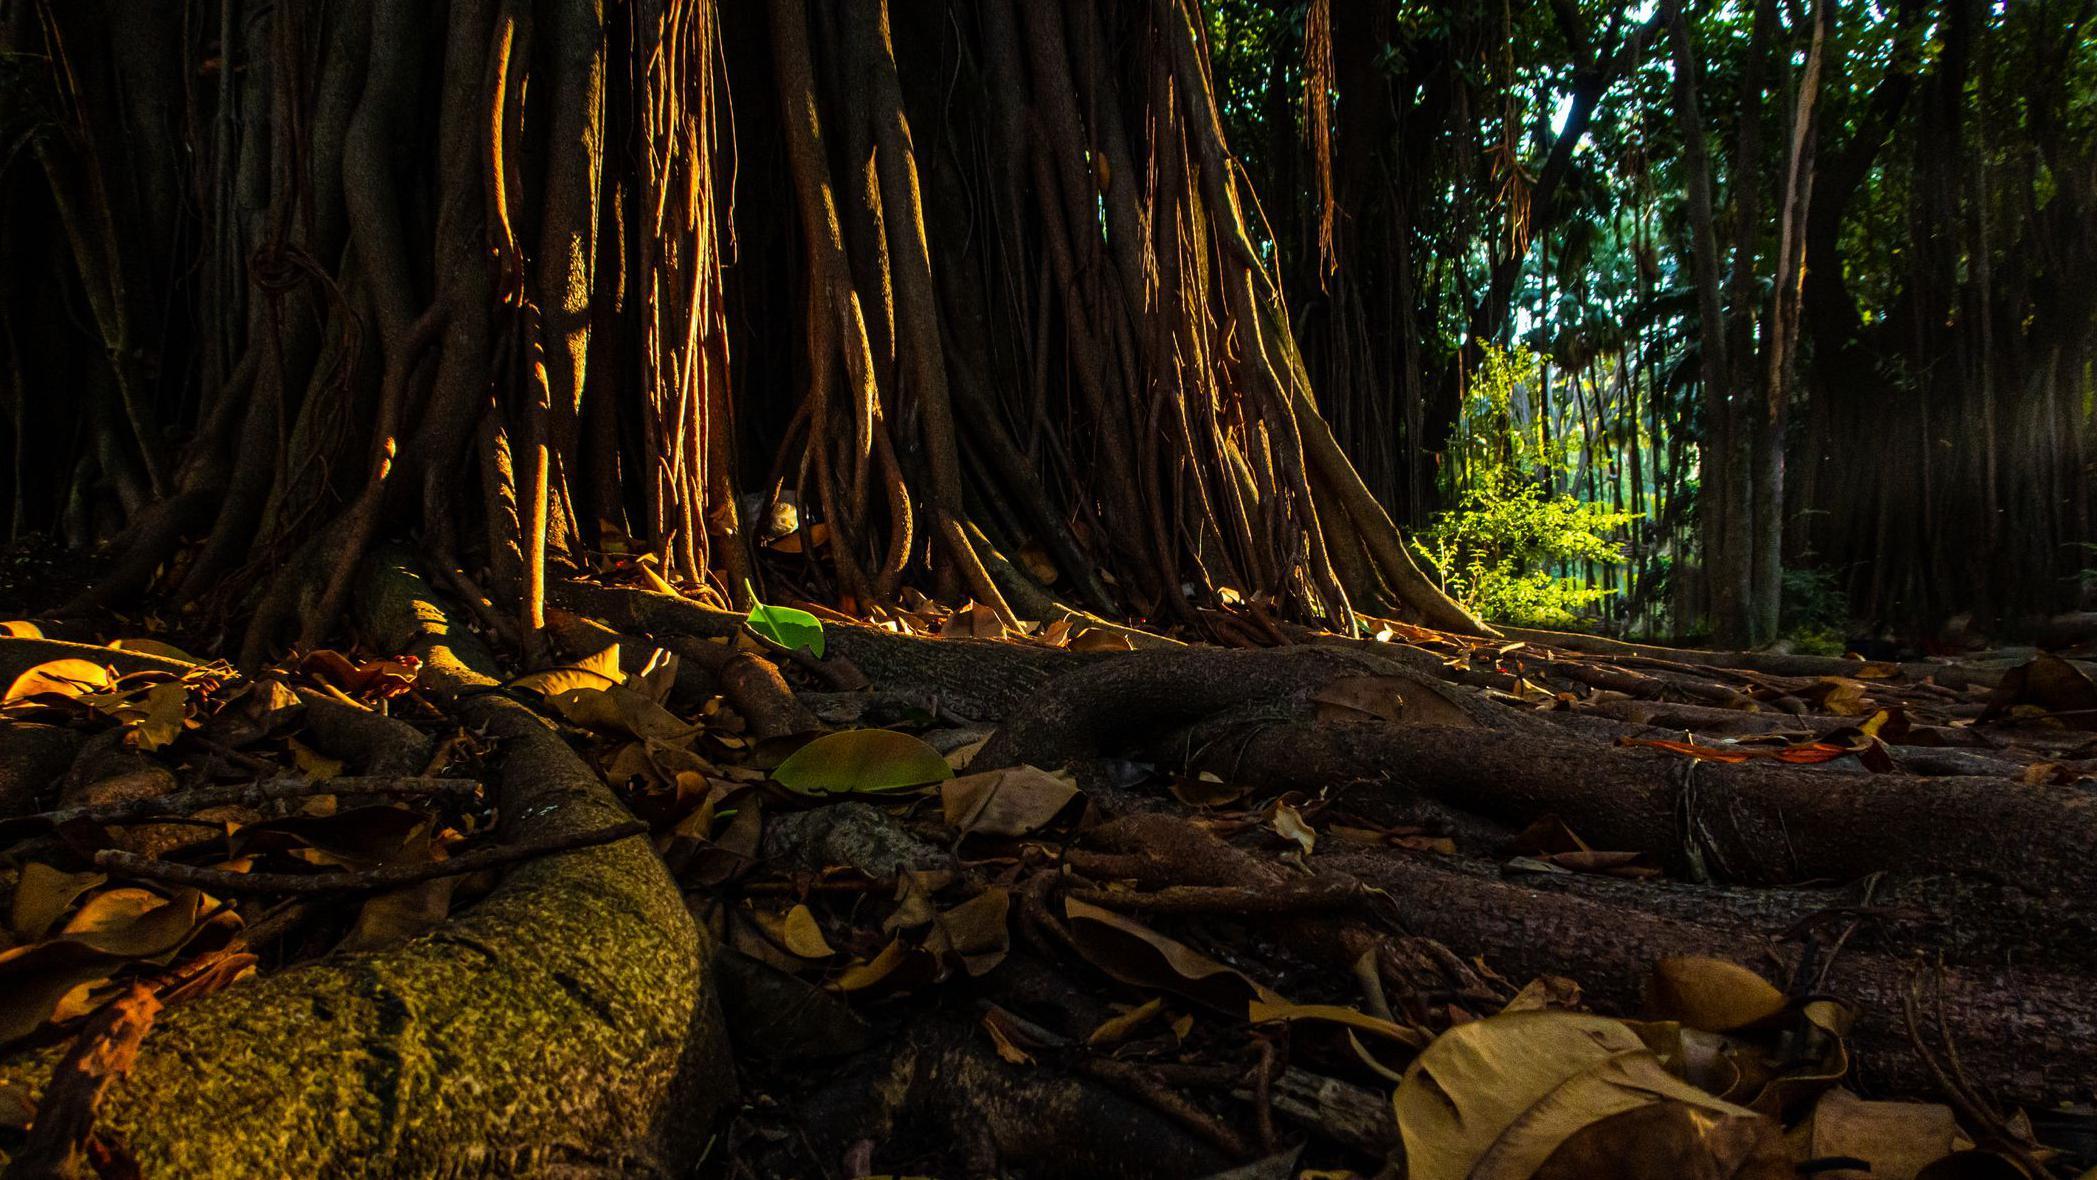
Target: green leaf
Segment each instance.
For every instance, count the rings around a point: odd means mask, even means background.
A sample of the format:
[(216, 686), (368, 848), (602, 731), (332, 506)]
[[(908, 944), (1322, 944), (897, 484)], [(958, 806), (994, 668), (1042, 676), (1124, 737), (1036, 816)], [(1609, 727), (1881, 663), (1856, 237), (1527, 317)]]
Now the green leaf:
[(805, 648), (818, 658), (824, 657), (825, 639), (821, 623), (814, 615), (798, 609), (759, 603), (752, 608), (746, 620), (747, 626), (759, 636), (787, 650)]
[(807, 794), (881, 793), (918, 787), (952, 778), (953, 771), (936, 749), (910, 735), (884, 729), (862, 729), (829, 734), (815, 739), (791, 755), (771, 773), (774, 780), (791, 790)]

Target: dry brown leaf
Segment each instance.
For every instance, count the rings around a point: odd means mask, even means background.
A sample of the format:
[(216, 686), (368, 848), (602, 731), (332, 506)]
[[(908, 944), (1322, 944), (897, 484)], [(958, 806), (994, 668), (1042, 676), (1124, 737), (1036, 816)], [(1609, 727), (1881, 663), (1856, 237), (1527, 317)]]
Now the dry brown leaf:
[(75, 698), (90, 693), (107, 690), (115, 681), (110, 668), (79, 658), (65, 658), (35, 665), (19, 674), (0, 698), (0, 703), (10, 704), (39, 697)]
[(667, 743), (677, 743), (690, 739), (703, 728), (685, 723), (644, 693), (620, 684), (602, 688), (574, 688), (549, 696), (548, 703), (568, 721), (589, 729)]
[(10, 927), (16, 937), (24, 943), (38, 942), (82, 894), (106, 882), (107, 876), (99, 872), (69, 873), (39, 861), (32, 861), (23, 865), (13, 894)]
[(780, 938), (787, 950), (802, 959), (819, 959), (831, 957), (835, 952), (826, 939), (813, 913), (806, 905), (797, 904), (788, 911), (781, 925)]
[(1250, 1002), (1287, 1003), (1279, 995), (1236, 970), (1142, 924), (1102, 908), (1067, 898), (1064, 905), (1074, 940), (1090, 962), (1111, 977), (1135, 987), (1172, 992), (1235, 1017), (1242, 1017)]
[(958, 963), (966, 974), (974, 978), (986, 974), (1002, 962), (1009, 948), (1008, 917), (1010, 905), (1009, 892), (1002, 887), (992, 886), (975, 897), (935, 916), (933, 931), (926, 939), (925, 950), (942, 960)]
[(1303, 1022), (1338, 1026), (1402, 1044), (1414, 1049), (1423, 1048), (1431, 1039), (1423, 1030), (1363, 1013), (1355, 1009), (1337, 1005), (1272, 1003), (1255, 1001), (1248, 1006), (1248, 1020), (1255, 1024), (1274, 1022), (1290, 1023)]
[(1664, 958), (1655, 963), (1647, 985), (1646, 1010), (1653, 1017), (1712, 1032), (1728, 1032), (1757, 1025), (1783, 1012), (1790, 1003), (1781, 991), (1753, 971), (1726, 960), (1693, 956)]
[(1087, 1044), (1095, 1046), (1110, 1046), (1124, 1041), (1137, 1029), (1163, 1012), (1163, 1000), (1159, 997), (1154, 997), (1142, 1004), (1127, 1009), (1101, 1023), (1087, 1036)]
[[(1725, 1103), (1673, 1077), (1633, 1031), (1620, 1021), (1580, 1013), (1542, 1010), (1508, 1013), (1459, 1024), (1435, 1039), (1410, 1067), (1392, 1102), (1405, 1146), (1409, 1180), (1532, 1180), (1562, 1150), (1612, 1161), (1610, 1171), (1577, 1170), (1559, 1162), (1550, 1176), (1701, 1176), (1775, 1180), (1792, 1174), (1773, 1122), (1746, 1109)], [(1657, 1158), (1664, 1152), (1670, 1161), (1706, 1160), (1710, 1171), (1631, 1172), (1639, 1157)], [(1620, 1115), (1657, 1107), (1631, 1121), (1617, 1121)]]
[(1315, 851), (1316, 833), (1295, 808), (1285, 803), (1276, 803), (1271, 822), (1272, 829), (1286, 839), (1294, 841), (1306, 856)]
[(1080, 793), (1068, 772), (1050, 773), (1026, 765), (954, 778), (940, 785), (945, 822), (960, 833), (1012, 837), (1030, 834), (1049, 824)]

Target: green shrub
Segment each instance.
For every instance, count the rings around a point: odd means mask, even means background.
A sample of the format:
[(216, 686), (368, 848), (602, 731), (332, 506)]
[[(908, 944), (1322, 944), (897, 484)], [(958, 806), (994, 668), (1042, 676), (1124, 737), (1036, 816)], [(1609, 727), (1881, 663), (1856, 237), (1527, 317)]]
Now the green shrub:
[(1520, 624), (1558, 626), (1574, 623), (1610, 593), (1566, 572), (1574, 562), (1621, 565), (1624, 556), (1612, 535), (1637, 517), (1551, 489), (1571, 465), (1569, 439), (1547, 439), (1541, 425), (1517, 425), (1513, 398), (1518, 389), (1535, 388), (1541, 366), (1533, 353), (1521, 347), (1510, 354), (1490, 349), (1469, 393), (1445, 475), (1453, 505), (1417, 537), (1417, 544), (1447, 591), (1486, 618)]

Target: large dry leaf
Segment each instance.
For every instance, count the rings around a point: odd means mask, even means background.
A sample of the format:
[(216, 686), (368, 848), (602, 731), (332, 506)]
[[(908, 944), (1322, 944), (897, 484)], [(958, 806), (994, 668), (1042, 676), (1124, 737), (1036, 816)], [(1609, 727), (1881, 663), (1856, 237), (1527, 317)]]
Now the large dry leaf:
[(978, 977), (988, 973), (1003, 961), (1009, 948), (1008, 917), (1010, 902), (1008, 890), (993, 885), (967, 901), (935, 916), (932, 933), (926, 939), (926, 949), (943, 961), (956, 962), (970, 977)]
[(1961, 1136), (1954, 1114), (1948, 1106), (1927, 1103), (1867, 1101), (1840, 1087), (1824, 1092), (1810, 1115), (1789, 1134), (1794, 1156), (1801, 1161), (1843, 1157), (1861, 1161), (1869, 1167), (1839, 1168), (1816, 1173), (1825, 1180), (1913, 1180), (1923, 1167), (1969, 1145)]
[(350, 931), (334, 949), (338, 952), (365, 951), (390, 946), (434, 928), (449, 917), (452, 894), (460, 878), (447, 876), (374, 895), (363, 901)]
[(547, 701), (566, 720), (592, 730), (667, 743), (683, 742), (698, 733), (701, 728), (682, 721), (645, 693), (621, 685), (599, 688), (573, 688), (550, 696)]
[(621, 667), (621, 653), (619, 645), (615, 643), (595, 653), (556, 667), (528, 673), (510, 682), (509, 687), (528, 689), (550, 698), (578, 689), (606, 689), (624, 684), (627, 678)]
[(0, 698), (0, 704), (47, 696), (74, 698), (90, 693), (106, 690), (112, 685), (114, 678), (109, 668), (79, 658), (65, 658), (36, 665), (19, 674)]
[(912, 735), (884, 729), (860, 729), (825, 735), (803, 746), (772, 771), (772, 778), (786, 788), (805, 794), (840, 794), (877, 793), (915, 788), (950, 779), (954, 773), (939, 751)]
[[(1455, 1026), (1430, 1044), (1408, 1070), (1392, 1102), (1405, 1146), (1408, 1180), (1531, 1180), (1563, 1147), (1617, 1161), (1613, 1172), (1558, 1170), (1557, 1176), (1632, 1175), (1631, 1162), (1644, 1152), (1705, 1161), (1710, 1171), (1656, 1174), (1770, 1180), (1791, 1175), (1788, 1159), (1775, 1147), (1776, 1125), (1751, 1111), (1721, 1101), (1673, 1077), (1633, 1031), (1619, 1021), (1582, 1013), (1538, 1009), (1504, 1014)], [(1601, 1124), (1646, 1107), (1663, 1107), (1609, 1128)]]
[(1655, 1018), (1675, 1021), (1692, 1028), (1715, 1032), (1729, 1032), (1758, 1025), (1785, 1011), (1790, 1002), (1780, 990), (1749, 969), (1725, 960), (1692, 956), (1665, 958), (1655, 963), (1647, 985), (1646, 1010)]
[(1860, 681), (1844, 677), (1823, 677), (1816, 682), (1813, 688), (1802, 694), (1809, 699), (1817, 696), (1820, 709), (1824, 712), (1838, 716), (1867, 716), (1875, 710), (1875, 703), (1867, 694), (1870, 687)]
[(872, 960), (846, 968), (831, 985), (843, 992), (865, 999), (897, 994), (933, 982), (938, 976), (937, 961), (932, 955), (899, 939), (894, 939)]
[(125, 718), (134, 725), (127, 736), (131, 745), (144, 751), (157, 751), (172, 743), (183, 731), (187, 712), (188, 686), (178, 681), (155, 685), (146, 692), (135, 718)]
[(1012, 837), (1027, 835), (1049, 824), (1079, 793), (1068, 773), (1051, 774), (1030, 766), (1021, 766), (958, 777), (941, 784), (941, 795), (945, 822), (960, 833)]
[(2062, 724), (2078, 729), (2097, 730), (2097, 682), (2076, 665), (2058, 657), (2042, 653), (2030, 662), (2008, 671), (1993, 694), (1980, 719), (1989, 720), (2006, 715), (2015, 716), (2024, 711), (2057, 718)]
[(58, 939), (0, 952), (0, 1046), (9, 1043), (42, 1027), (72, 994), (110, 977), (126, 961), (124, 957), (69, 939)]
[(203, 903), (202, 895), (195, 889), (183, 889), (171, 900), (141, 888), (129, 887), (105, 891), (90, 898), (62, 927), (62, 936), (105, 952), (129, 958), (152, 958), (172, 952), (182, 945), (196, 928)]
[(37, 860), (22, 865), (12, 900), (10, 927), (17, 938), (26, 943), (42, 940), (58, 919), (82, 894), (106, 881), (106, 875), (99, 872), (68, 873)]
[(1241, 973), (1161, 933), (1112, 911), (1068, 898), (1065, 907), (1072, 935), (1087, 960), (1111, 977), (1129, 985), (1175, 993), (1234, 1017), (1243, 1017), (1251, 1003), (1286, 1004), (1279, 995)]

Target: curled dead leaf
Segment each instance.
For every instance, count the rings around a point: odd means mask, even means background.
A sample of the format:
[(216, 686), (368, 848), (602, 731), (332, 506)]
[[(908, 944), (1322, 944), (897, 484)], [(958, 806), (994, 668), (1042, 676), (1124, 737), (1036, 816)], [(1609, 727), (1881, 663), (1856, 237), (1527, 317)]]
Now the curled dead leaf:
[(1235, 1017), (1243, 1016), (1251, 1002), (1286, 1004), (1279, 995), (1245, 975), (1145, 925), (1108, 910), (1068, 898), (1064, 904), (1073, 938), (1089, 961), (1107, 975), (1126, 984), (1178, 994)]

